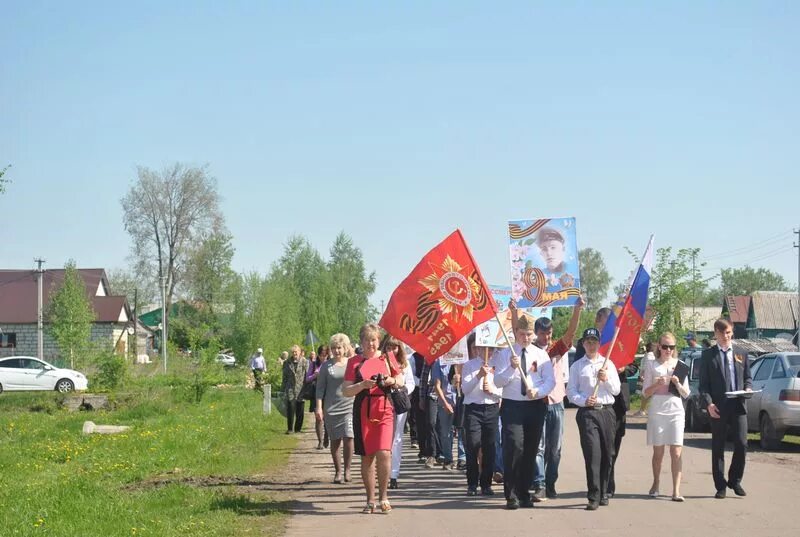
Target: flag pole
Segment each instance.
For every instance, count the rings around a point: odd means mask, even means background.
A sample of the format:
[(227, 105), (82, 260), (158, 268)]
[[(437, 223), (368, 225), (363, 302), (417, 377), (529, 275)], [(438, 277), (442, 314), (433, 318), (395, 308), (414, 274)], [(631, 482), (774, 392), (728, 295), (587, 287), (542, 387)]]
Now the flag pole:
[[(491, 296), (485, 286), (483, 277), (471, 251), (463, 237), (463, 235), (459, 228), (456, 231), (461, 239), (463, 245), (472, 263), (479, 275), (479, 283), (483, 292), (487, 297)], [(517, 357), (517, 355), (499, 317), (499, 314), (493, 300), (489, 302), (491, 308), (494, 313), (502, 332), (508, 346), (511, 351), (513, 357)], [(521, 375), (521, 379), (526, 388), (527, 395), (529, 399), (533, 399), (533, 391), (526, 374), (522, 369), (520, 364), (517, 368)]]

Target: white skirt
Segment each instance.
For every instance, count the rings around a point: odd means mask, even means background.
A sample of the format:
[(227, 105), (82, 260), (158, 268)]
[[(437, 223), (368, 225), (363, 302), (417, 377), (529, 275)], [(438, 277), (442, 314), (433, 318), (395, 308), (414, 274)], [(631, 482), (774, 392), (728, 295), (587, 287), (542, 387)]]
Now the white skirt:
[(683, 445), (684, 438), (685, 412), (681, 398), (674, 395), (654, 395), (650, 402), (648, 410), (647, 433), (647, 446)]

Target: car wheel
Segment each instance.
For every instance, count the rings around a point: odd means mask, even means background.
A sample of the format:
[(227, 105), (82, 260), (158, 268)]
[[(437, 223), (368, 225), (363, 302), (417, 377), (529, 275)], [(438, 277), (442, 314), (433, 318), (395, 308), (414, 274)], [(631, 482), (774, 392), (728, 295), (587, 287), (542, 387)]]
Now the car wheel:
[(765, 450), (775, 450), (780, 448), (783, 436), (782, 434), (778, 434), (771, 419), (767, 413), (762, 413), (759, 420), (760, 444), (761, 448)]
[(0, 393), (1, 395), (3, 391), (3, 387), (1, 383), (0, 385)]
[(60, 379), (56, 384), (56, 391), (62, 393), (66, 393), (74, 391), (74, 384), (71, 380), (67, 379)]

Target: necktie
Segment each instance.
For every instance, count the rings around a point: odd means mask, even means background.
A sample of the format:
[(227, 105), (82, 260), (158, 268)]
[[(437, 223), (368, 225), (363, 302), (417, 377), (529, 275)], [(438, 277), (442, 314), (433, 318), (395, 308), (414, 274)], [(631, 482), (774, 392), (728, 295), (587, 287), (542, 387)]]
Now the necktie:
[(732, 378), (731, 374), (730, 359), (728, 355), (730, 349), (728, 350), (722, 350), (724, 358), (725, 376), (729, 390), (731, 391), (735, 391), (735, 378)]
[[(521, 349), (521, 362), (522, 374), (527, 376), (526, 348)], [(520, 379), (521, 384), (520, 388), (521, 394), (527, 396), (527, 392), (525, 384), (524, 378)]]

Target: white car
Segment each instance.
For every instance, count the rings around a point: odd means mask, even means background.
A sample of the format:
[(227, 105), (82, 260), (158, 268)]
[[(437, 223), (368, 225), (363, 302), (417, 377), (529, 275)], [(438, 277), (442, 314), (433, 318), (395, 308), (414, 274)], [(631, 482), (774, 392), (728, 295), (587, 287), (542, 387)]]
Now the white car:
[(82, 391), (88, 389), (88, 382), (86, 376), (79, 372), (68, 369), (61, 369), (34, 357), (24, 356), (8, 357), (0, 360), (0, 394), (5, 390), (12, 391), (43, 390), (54, 390), (64, 393), (77, 390)]
[(234, 356), (230, 354), (221, 353), (216, 356), (216, 361), (226, 367), (232, 367), (236, 365), (236, 360)]

